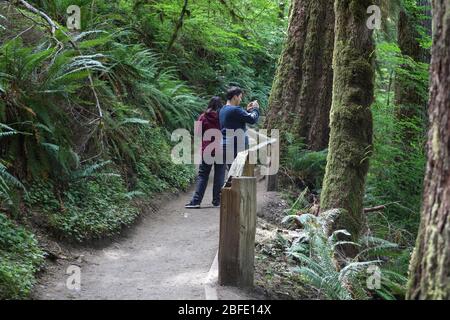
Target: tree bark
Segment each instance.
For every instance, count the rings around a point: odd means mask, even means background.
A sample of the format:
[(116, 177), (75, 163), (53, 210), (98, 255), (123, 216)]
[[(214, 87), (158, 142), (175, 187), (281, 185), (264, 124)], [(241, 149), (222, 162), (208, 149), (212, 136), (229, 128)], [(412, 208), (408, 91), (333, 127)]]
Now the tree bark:
[(427, 149), (428, 160), (424, 186), (424, 194), (421, 223), (414, 253), (411, 261), (409, 289), (406, 299), (450, 299), (450, 169), (449, 165), (450, 161), (450, 0), (433, 0), (433, 42), (431, 68), (431, 81), (429, 111), (429, 128)]
[(372, 116), (370, 108), (373, 101), (374, 87), (374, 47), (371, 30), (365, 25), (368, 18), (367, 9), (372, 3), (368, 0), (335, 0), (336, 23), (335, 30), (336, 34), (335, 39), (333, 66), (334, 71), (333, 100), (330, 118), (330, 139), (326, 170), (321, 197), (321, 211), (332, 209), (343, 209), (333, 225), (331, 232), (337, 229), (345, 229), (352, 234), (352, 238), (356, 239), (360, 234), (364, 222), (363, 205), (363, 198), (365, 186), (365, 181), (369, 165), (369, 158), (372, 146)]
[(329, 111), (331, 106), (333, 73), (331, 64), (332, 60), (334, 36), (334, 23), (333, 0), (294, 0), (291, 7), (287, 39), (281, 56), (272, 88), (266, 125), (270, 129), (274, 128), (293, 133), (295, 138), (303, 140), (311, 150), (321, 150), (327, 147), (329, 134)]

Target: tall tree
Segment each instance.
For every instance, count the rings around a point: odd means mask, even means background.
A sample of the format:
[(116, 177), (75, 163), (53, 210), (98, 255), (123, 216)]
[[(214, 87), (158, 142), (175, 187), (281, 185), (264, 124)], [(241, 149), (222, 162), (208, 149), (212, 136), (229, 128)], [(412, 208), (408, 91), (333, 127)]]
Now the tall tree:
[(334, 23), (333, 0), (293, 0), (290, 11), (290, 17), (287, 38), (275, 77), (269, 102), (269, 112), (267, 118), (267, 128), (274, 128), (293, 133), (295, 137), (301, 139), (313, 150), (321, 150), (327, 147), (329, 132), (329, 111), (331, 106), (333, 73), (331, 64), (333, 51), (334, 33)]
[(321, 197), (321, 211), (339, 207), (341, 213), (336, 219), (331, 231), (338, 229), (345, 229), (351, 233), (354, 238), (359, 236), (364, 221), (363, 212), (363, 198), (365, 186), (365, 181), (369, 165), (369, 159), (372, 143), (372, 116), (370, 108), (373, 101), (374, 87), (374, 45), (372, 37), (372, 30), (366, 26), (367, 17), (367, 9), (372, 3), (368, 0), (335, 0), (336, 30), (333, 64), (334, 73), (333, 94), (333, 100), (330, 118), (330, 139), (326, 170)]
[[(400, 11), (398, 22), (398, 44), (402, 54), (408, 60), (397, 71), (394, 89), (395, 95), (396, 114), (399, 121), (405, 122), (416, 122), (419, 120), (418, 126), (425, 120), (425, 115), (427, 100), (427, 94), (428, 82), (420, 76), (420, 72), (424, 67), (420, 63), (429, 63), (429, 51), (423, 48), (420, 39), (424, 36), (418, 31), (425, 28), (427, 21), (423, 19), (427, 14), (426, 6), (429, 0), (418, 0), (415, 5)], [(404, 126), (401, 135), (401, 139), (406, 145), (414, 140), (414, 133), (418, 131), (410, 126)], [(411, 151), (406, 148), (406, 152)]]
[(433, 40), (431, 70), (431, 82), (429, 110), (428, 156), (427, 168), (424, 185), (424, 193), (421, 224), (414, 253), (411, 262), (409, 291), (407, 295), (407, 299), (450, 299), (450, 155), (450, 21), (450, 0), (433, 0)]

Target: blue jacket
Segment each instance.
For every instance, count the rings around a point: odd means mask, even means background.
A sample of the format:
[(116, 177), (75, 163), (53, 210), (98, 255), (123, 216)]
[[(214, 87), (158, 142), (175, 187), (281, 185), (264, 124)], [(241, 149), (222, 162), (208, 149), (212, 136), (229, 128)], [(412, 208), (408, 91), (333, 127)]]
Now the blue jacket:
[[(221, 108), (219, 112), (219, 116), (220, 126), (223, 138), (222, 145), (226, 146), (232, 143), (226, 136), (226, 130), (231, 129), (236, 130), (241, 129), (245, 132), (247, 131), (246, 124), (254, 124), (258, 122), (260, 114), (258, 109), (254, 109), (249, 112), (238, 106), (225, 105)], [(243, 150), (237, 150), (238, 144), (235, 137), (234, 154), (236, 156), (238, 152)], [(248, 146), (248, 138), (245, 133), (245, 139), (244, 144), (246, 149)]]

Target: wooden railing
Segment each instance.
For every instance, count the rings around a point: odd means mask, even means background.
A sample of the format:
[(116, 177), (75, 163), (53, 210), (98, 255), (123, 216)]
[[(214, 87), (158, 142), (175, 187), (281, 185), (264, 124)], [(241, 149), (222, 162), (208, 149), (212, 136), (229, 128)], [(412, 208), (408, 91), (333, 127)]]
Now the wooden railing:
[[(273, 155), (272, 148), (278, 141), (275, 139), (271, 139), (253, 130), (248, 130), (249, 138), (254, 140), (258, 137), (262, 142), (246, 150), (239, 153), (231, 165), (226, 182), (222, 190), (221, 196), (220, 219), (220, 234), (218, 258), (219, 282), (220, 285), (228, 285), (242, 287), (249, 287), (253, 286), (254, 274), (254, 256), (255, 246), (257, 190), (255, 173), (257, 153), (265, 147), (269, 158)], [(267, 189), (272, 192), (276, 185), (276, 175), (266, 176), (267, 184)]]

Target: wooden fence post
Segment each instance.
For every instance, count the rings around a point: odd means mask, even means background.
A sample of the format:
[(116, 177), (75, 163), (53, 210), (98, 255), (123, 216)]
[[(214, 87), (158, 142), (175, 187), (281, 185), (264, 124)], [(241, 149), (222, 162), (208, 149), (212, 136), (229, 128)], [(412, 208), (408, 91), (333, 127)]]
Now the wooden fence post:
[(231, 181), (231, 186), (222, 188), (220, 215), (220, 234), (218, 259), (219, 267), (219, 284), (243, 287), (249, 287), (253, 286), (254, 274), (254, 261), (256, 222), (256, 177), (233, 177)]
[(274, 175), (270, 175), (266, 176), (266, 191), (277, 191), (278, 187), (278, 179), (276, 174)]
[[(277, 174), (273, 174), (275, 175), (267, 175), (266, 178), (266, 191), (277, 191), (278, 187), (278, 179)], [(272, 151), (272, 145), (271, 143), (268, 147), (267, 154), (267, 155), (272, 163), (272, 157), (276, 156)]]

